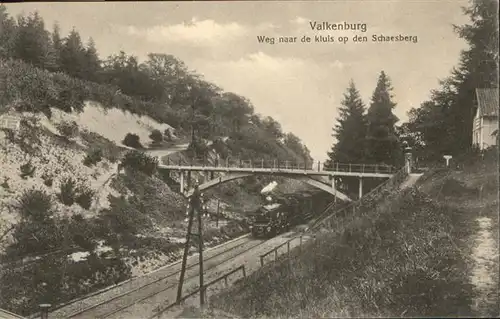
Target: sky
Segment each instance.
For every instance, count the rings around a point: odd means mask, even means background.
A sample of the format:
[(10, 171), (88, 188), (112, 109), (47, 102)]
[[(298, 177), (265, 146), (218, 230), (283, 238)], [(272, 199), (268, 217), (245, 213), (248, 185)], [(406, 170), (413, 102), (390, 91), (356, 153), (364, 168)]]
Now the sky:
[[(57, 20), (64, 36), (74, 27), (85, 41), (92, 36), (101, 58), (123, 51), (138, 56), (141, 61), (150, 53), (164, 53), (171, 54), (184, 61), (189, 68), (226, 91), (242, 95), (251, 101), (257, 113), (275, 118), (286, 132), (292, 132), (301, 138), (315, 160), (324, 160), (334, 141), (332, 128), (336, 120), (343, 96), (351, 79), (359, 90), (364, 103), (368, 108), (379, 74), (383, 70), (392, 82), (395, 107), (394, 112), (402, 122), (407, 120), (407, 112), (429, 98), (431, 90), (439, 88), (439, 80), (449, 75), (452, 68), (458, 64), (460, 51), (466, 48), (466, 43), (453, 32), (453, 26), (470, 22), (460, 8), (469, 4), (466, 0), (391, 0), (351, 0), (347, 1), (281, 2), (276, 1), (220, 2), (144, 2), (18, 3), (6, 4), (9, 14), (14, 15), (38, 11), (45, 21), (49, 30)], [(312, 30), (315, 24), (364, 24), (366, 28), (359, 27), (355, 30)], [(373, 36), (416, 36), (418, 41), (372, 42)], [(258, 36), (275, 37), (275, 44), (259, 43)], [(278, 43), (279, 37), (296, 37), (296, 42)], [(334, 42), (316, 42), (316, 37), (333, 38)], [(353, 42), (355, 36), (368, 38), (366, 42)], [(312, 41), (303, 43), (303, 36), (309, 36)], [(339, 42), (339, 37), (349, 39), (346, 43)]]

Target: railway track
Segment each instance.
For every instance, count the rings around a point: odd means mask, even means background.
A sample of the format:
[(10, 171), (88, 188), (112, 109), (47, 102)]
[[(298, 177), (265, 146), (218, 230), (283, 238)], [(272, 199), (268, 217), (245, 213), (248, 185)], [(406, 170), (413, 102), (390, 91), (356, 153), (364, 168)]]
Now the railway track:
[[(109, 319), (135, 318), (154, 319), (163, 319), (178, 318), (181, 313), (186, 307), (199, 307), (199, 292), (192, 295), (183, 302), (184, 305), (168, 307), (176, 301), (176, 287), (173, 289), (167, 290), (149, 299), (137, 303), (133, 306), (106, 318)], [(207, 283), (219, 278), (224, 275), (229, 273), (244, 264), (247, 277), (254, 272), (261, 268), (259, 256), (273, 248), (287, 241), (290, 237), (294, 235), (294, 232), (288, 232), (272, 238), (263, 242), (253, 249), (222, 263), (215, 267), (204, 272), (205, 282)], [(214, 295), (228, 287), (223, 280), (216, 284), (209, 286), (206, 291), (205, 300), (208, 304)], [(191, 276), (184, 281), (185, 292), (182, 295), (187, 295), (199, 289), (199, 280), (198, 276)], [(228, 286), (236, 282), (243, 279), (243, 274), (240, 272), (228, 279)], [(286, 253), (286, 249), (282, 249), (278, 255)], [(294, 241), (296, 245), (300, 242)]]
[[(94, 302), (85, 302), (85, 299), (65, 306), (51, 313), (49, 318), (108, 318), (117, 314), (141, 302), (152, 298), (168, 290), (177, 288), (181, 264), (177, 263), (160, 269), (146, 276), (138, 277), (115, 289), (114, 293), (106, 292), (108, 296), (105, 300), (95, 302), (97, 296), (93, 296)], [(247, 236), (233, 241), (221, 246), (206, 251), (204, 260), (205, 270), (208, 271), (247, 252), (265, 242), (265, 240), (253, 239)], [(199, 273), (197, 256), (189, 256), (187, 265), (185, 281), (198, 276)]]

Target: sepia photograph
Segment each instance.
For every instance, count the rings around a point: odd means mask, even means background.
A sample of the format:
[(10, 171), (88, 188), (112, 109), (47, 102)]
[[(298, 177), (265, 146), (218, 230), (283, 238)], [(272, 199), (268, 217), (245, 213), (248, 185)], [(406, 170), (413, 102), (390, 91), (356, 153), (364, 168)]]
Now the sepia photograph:
[(499, 43), (498, 0), (416, 0), (238, 1), (37, 1), (0, 3), (0, 319), (23, 318), (29, 319), (304, 318), (353, 318), (500, 317), (499, 276)]

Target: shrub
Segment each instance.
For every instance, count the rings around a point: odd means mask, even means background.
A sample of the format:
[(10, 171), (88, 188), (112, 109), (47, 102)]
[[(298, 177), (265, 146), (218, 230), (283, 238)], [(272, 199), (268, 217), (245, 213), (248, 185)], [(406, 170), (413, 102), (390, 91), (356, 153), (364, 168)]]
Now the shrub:
[(170, 129), (166, 129), (164, 132), (164, 140), (168, 142), (171, 142), (173, 139), (173, 137)]
[(72, 238), (72, 242), (77, 246), (81, 247), (86, 251), (94, 251), (98, 244), (97, 243), (98, 238), (95, 233), (96, 228), (97, 230), (97, 218), (87, 219), (82, 216), (82, 215), (77, 213), (73, 215), (69, 221), (69, 234)]
[(68, 122), (69, 121), (64, 121), (57, 124), (57, 128), (60, 134), (64, 137), (68, 139), (69, 139), (73, 138), (77, 136), (79, 132), (78, 124), (74, 121)]
[(88, 210), (91, 207), (93, 199), (95, 192), (87, 186), (79, 186), (77, 190), (78, 196), (77, 194), (75, 202), (83, 208)]
[(10, 189), (10, 187), (8, 183), (8, 181), (10, 178), (6, 176), (4, 176), (4, 180), (0, 186), (2, 186), (4, 189), (8, 190), (6, 189)]
[(18, 208), (20, 215), (24, 218), (35, 220), (44, 220), (52, 215), (52, 201), (51, 196), (44, 191), (35, 189), (32, 189), (24, 191), (18, 200)]
[(91, 166), (96, 164), (102, 160), (103, 154), (102, 150), (100, 149), (93, 149), (87, 153), (83, 161), (83, 164), (86, 166), (91, 167)]
[(76, 192), (76, 181), (74, 180), (70, 177), (66, 177), (61, 181), (60, 188), (60, 192), (58, 196), (61, 203), (67, 206), (71, 206), (75, 202)]
[(41, 145), (40, 134), (40, 128), (36, 125), (36, 121), (29, 117), (25, 117), (20, 120), (20, 128), (16, 135), (12, 130), (6, 130), (7, 134), (6, 137), (9, 142), (16, 144), (20, 147), (23, 152), (30, 154), (35, 154), (40, 150), (39, 145)]
[(56, 107), (68, 113), (72, 112), (73, 110), (77, 111), (81, 111), (84, 106), (84, 98), (85, 94), (83, 88), (78, 86), (73, 83), (62, 83), (61, 87), (64, 87), (58, 94)]
[(137, 208), (137, 200), (130, 200), (120, 197), (120, 198), (109, 196), (110, 205), (109, 209), (105, 209), (101, 210), (99, 218), (101, 219), (101, 225), (108, 225), (103, 230), (108, 242), (115, 241), (113, 237), (116, 233), (122, 235), (122, 244), (126, 244), (135, 239), (134, 235), (151, 226), (151, 220)]
[(122, 143), (127, 146), (134, 148), (139, 149), (143, 148), (142, 144), (140, 143), (140, 139), (138, 135), (130, 133), (128, 133), (125, 137)]
[(155, 144), (163, 142), (163, 136), (161, 132), (157, 129), (153, 130), (149, 136), (149, 137), (153, 142)]
[(44, 173), (42, 176), (43, 181), (46, 186), (48, 187), (52, 187), (53, 183), (53, 176), (47, 173)]
[(29, 162), (20, 166), (21, 173), (20, 176), (24, 179), (26, 179), (28, 177), (33, 177), (36, 168), (32, 165), (31, 160)]
[(134, 171), (139, 171), (149, 176), (151, 176), (155, 173), (157, 168), (158, 162), (157, 158), (152, 157), (144, 153), (136, 151), (133, 151), (126, 153), (120, 165), (125, 168), (131, 169)]
[[(2, 298), (2, 308), (6, 308), (26, 316), (38, 311), (40, 296), (49, 298), (45, 301), (54, 304), (64, 303), (81, 296), (123, 281), (131, 277), (131, 270), (121, 259), (114, 256), (107, 258), (100, 257), (93, 253), (81, 262), (68, 262), (66, 256), (50, 256), (25, 267), (11, 268), (4, 274), (0, 275), (1, 284), (0, 289), (0, 294), (10, 298)], [(41, 286), (39, 282), (46, 282), (47, 286)], [(66, 274), (61, 277), (61, 273)]]

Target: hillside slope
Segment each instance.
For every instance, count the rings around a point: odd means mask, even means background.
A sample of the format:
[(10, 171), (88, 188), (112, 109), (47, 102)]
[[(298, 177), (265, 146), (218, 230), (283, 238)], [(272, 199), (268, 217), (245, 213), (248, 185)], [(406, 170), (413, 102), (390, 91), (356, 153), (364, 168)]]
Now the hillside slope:
[[(59, 114), (57, 109), (52, 110), (54, 115), (51, 120), (40, 114), (35, 116), (29, 113), (19, 114), (22, 123), (21, 130), (13, 140), (5, 136), (1, 142), (2, 151), (0, 159), (2, 167), (0, 179), (4, 182), (0, 190), (0, 196), (2, 225), (3, 229), (9, 229), (14, 222), (19, 221), (19, 215), (15, 213), (15, 209), (17, 201), (23, 192), (34, 188), (43, 190), (55, 198), (60, 191), (60, 183), (67, 178), (72, 178), (87, 186), (96, 193), (92, 205), (88, 210), (76, 205), (67, 206), (56, 200), (54, 202), (55, 212), (69, 216), (81, 215), (87, 218), (96, 217), (101, 209), (109, 208), (108, 195), (118, 196), (121, 194), (111, 185), (117, 174), (117, 161), (127, 149), (102, 136), (113, 137), (113, 131), (109, 129), (120, 127), (134, 129), (139, 134), (148, 135), (152, 127), (163, 127), (151, 120), (148, 128), (140, 117), (127, 113), (123, 118), (112, 119), (101, 114), (101, 110), (92, 106), (88, 106), (89, 110), (78, 115), (63, 113)], [(75, 137), (69, 140), (59, 134), (57, 128), (59, 124), (71, 120), (80, 123), (78, 132)], [(90, 167), (84, 164), (84, 160), (91, 149), (100, 149), (104, 155), (103, 159)], [(184, 205), (182, 196), (171, 193), (174, 199), (177, 195), (177, 200), (170, 200), (169, 205), (172, 209), (182, 210)], [(22, 177), (21, 166), (30, 163), (35, 169), (32, 177)], [(91, 114), (97, 120), (100, 114), (105, 121), (89, 121), (90, 125), (86, 125), (86, 121)], [(26, 148), (30, 144), (34, 145), (33, 149)], [(3, 244), (7, 245), (9, 241), (4, 239)], [(162, 186), (157, 189), (161, 195)]]
[(498, 233), (493, 230), (498, 228), (498, 159), (496, 158), (477, 162), (461, 171), (434, 170), (423, 175), (414, 187), (404, 190), (379, 203), (374, 211), (367, 212), (350, 224), (344, 224), (343, 219), (339, 218), (337, 231), (318, 235), (318, 240), (307, 244), (303, 254), (296, 252), (292, 259), (279, 261), (274, 265), (266, 266), (225, 292), (211, 298), (211, 307), (230, 313), (236, 317), (255, 318), (269, 317), (282, 318), (397, 316), (499, 316), (498, 283)]
[(55, 108), (51, 108), (51, 120), (47, 119), (45, 116), (41, 117), (41, 121), (47, 128), (51, 128), (54, 133), (58, 133), (54, 124), (64, 121), (75, 121), (80, 128), (96, 133), (118, 145), (122, 145), (122, 142), (127, 133), (132, 133), (138, 135), (141, 141), (146, 143), (150, 140), (149, 136), (154, 129), (163, 132), (168, 129), (174, 132), (174, 129), (169, 125), (165, 123), (159, 123), (146, 115), (141, 116), (116, 108), (106, 109), (100, 103), (91, 101), (85, 101), (83, 110), (79, 113), (67, 113)]

